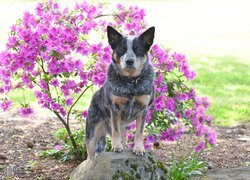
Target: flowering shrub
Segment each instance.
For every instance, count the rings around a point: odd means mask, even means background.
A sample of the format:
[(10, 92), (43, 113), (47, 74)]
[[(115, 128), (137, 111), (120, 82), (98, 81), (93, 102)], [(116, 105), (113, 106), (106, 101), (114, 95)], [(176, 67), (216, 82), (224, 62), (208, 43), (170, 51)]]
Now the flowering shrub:
[[(36, 98), (41, 106), (54, 112), (65, 127), (68, 133), (74, 149), (77, 150), (77, 145), (71, 132), (70, 125), (70, 116), (74, 107), (85, 92), (92, 86), (102, 86), (105, 80), (108, 66), (111, 61), (111, 50), (105, 38), (107, 25), (114, 26), (125, 34), (132, 35), (142, 33), (146, 27), (145, 18), (145, 11), (135, 6), (127, 8), (120, 4), (117, 5), (117, 9), (110, 14), (103, 14), (105, 7), (103, 4), (94, 5), (84, 2), (77, 3), (73, 9), (61, 9), (58, 4), (48, 0), (46, 3), (38, 3), (34, 14), (27, 12), (24, 13), (23, 18), (18, 20), (16, 24), (12, 26), (9, 38), (4, 51), (0, 53), (0, 92), (2, 95), (0, 106), (3, 110), (7, 110), (11, 104), (7, 97), (8, 93), (14, 89), (27, 88), (33, 90)], [(150, 58), (154, 64), (156, 75), (155, 83), (156, 97), (147, 117), (147, 123), (145, 143), (145, 147), (151, 147), (153, 142), (164, 141), (174, 141), (180, 137), (187, 128), (191, 129), (201, 140), (198, 145), (194, 150), (199, 151), (205, 148), (207, 144), (215, 144), (215, 134), (212, 128), (212, 117), (205, 114), (205, 110), (210, 106), (207, 98), (197, 96), (194, 89), (189, 87), (189, 82), (195, 78), (195, 72), (190, 69), (185, 55), (174, 52), (155, 44), (150, 52)], [(33, 109), (27, 104), (19, 110), (21, 116), (26, 116), (33, 113)], [(133, 146), (132, 142), (135, 125), (133, 123), (129, 128), (128, 138), (129, 146)], [(83, 111), (82, 118), (86, 117), (86, 111)]]

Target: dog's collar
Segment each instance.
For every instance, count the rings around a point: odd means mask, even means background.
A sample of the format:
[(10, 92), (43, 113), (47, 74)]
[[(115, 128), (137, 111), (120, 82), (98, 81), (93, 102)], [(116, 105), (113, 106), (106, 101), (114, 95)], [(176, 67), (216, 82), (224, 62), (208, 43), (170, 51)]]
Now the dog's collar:
[(135, 84), (139, 83), (138, 82), (141, 78), (144, 73), (143, 72), (138, 76), (130, 78), (123, 76), (121, 76), (121, 75), (117, 69), (116, 74), (122, 78), (123, 79), (127, 81), (129, 81)]
[(137, 84), (140, 79), (141, 79), (141, 74), (139, 77), (131, 81), (133, 83)]

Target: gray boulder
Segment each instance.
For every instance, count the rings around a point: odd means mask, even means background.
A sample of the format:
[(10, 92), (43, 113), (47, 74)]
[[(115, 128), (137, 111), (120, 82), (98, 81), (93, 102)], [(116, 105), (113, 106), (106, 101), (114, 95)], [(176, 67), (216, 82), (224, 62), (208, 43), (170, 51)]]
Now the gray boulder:
[(91, 160), (85, 160), (72, 172), (70, 176), (70, 180), (117, 180), (124, 180), (141, 179), (146, 180), (151, 179), (155, 180), (160, 179), (167, 179), (165, 175), (167, 170), (164, 164), (156, 160), (156, 159), (151, 153), (147, 153), (143, 156), (138, 156), (134, 155), (131, 151), (126, 150), (121, 153), (111, 152), (107, 152), (103, 153)]

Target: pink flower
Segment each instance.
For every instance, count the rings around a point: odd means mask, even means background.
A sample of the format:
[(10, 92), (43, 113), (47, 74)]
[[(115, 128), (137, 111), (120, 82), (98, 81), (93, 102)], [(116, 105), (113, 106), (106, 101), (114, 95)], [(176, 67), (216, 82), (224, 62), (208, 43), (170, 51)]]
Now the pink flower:
[(134, 147), (135, 143), (128, 143), (127, 145), (129, 149), (130, 147), (130, 149)]
[(103, 45), (102, 43), (98, 43), (100, 44), (95, 44), (91, 46), (90, 51), (92, 53), (98, 53), (101, 49)]
[(60, 151), (62, 148), (62, 146), (60, 145), (56, 145), (54, 148), (55, 150)]
[(40, 84), (43, 89), (47, 90), (48, 89), (48, 85), (47, 84), (44, 80), (40, 80)]
[(186, 119), (190, 118), (191, 114), (192, 114), (192, 110), (190, 109), (188, 109), (184, 114), (185, 118), (188, 118)]
[(203, 141), (201, 141), (194, 149), (195, 152), (199, 152), (203, 150), (205, 147), (205, 142)]
[(77, 52), (81, 53), (83, 55), (88, 55), (89, 51), (88, 46), (86, 42), (87, 41), (83, 41), (79, 43), (77, 48)]
[(152, 144), (144, 141), (144, 145), (143, 143), (145, 149), (151, 149), (152, 148)]
[(66, 105), (69, 106), (73, 104), (73, 98), (68, 98), (70, 99), (66, 99)]
[(82, 117), (85, 118), (87, 118), (88, 110), (84, 110), (82, 113)]
[(168, 98), (167, 102), (166, 103), (166, 108), (171, 111), (175, 111), (176, 107), (175, 106), (175, 102), (173, 98)]
[(19, 111), (19, 115), (22, 117), (26, 117), (31, 115), (34, 114), (34, 110), (30, 107), (22, 107), (24, 108), (20, 108)]
[(188, 100), (188, 95), (185, 93), (181, 93), (183, 94), (179, 95), (178, 99), (184, 101)]
[(8, 100), (4, 100), (6, 101), (0, 102), (0, 107), (3, 111), (7, 111), (10, 107), (12, 103), (12, 102)]
[(196, 96), (195, 91), (196, 90), (192, 89), (191, 90), (188, 94), (188, 99), (192, 99), (195, 98), (195, 94)]
[(212, 130), (210, 130), (207, 134), (207, 136), (209, 144), (213, 145), (216, 144), (216, 135), (214, 131)]
[(167, 131), (163, 131), (161, 134), (160, 140), (163, 140), (174, 141), (180, 137), (184, 132), (184, 130), (185, 129), (181, 128), (175, 130), (171, 128), (170, 127)]
[(154, 100), (154, 106), (156, 111), (162, 111), (165, 106), (165, 98), (167, 97), (163, 94), (161, 95)]
[(127, 127), (127, 130), (134, 129), (136, 128), (136, 123), (135, 122), (133, 123)]
[(166, 71), (172, 71), (174, 68), (175, 62), (173, 61), (169, 60), (167, 61), (166, 62)]
[(197, 136), (199, 137), (203, 135), (205, 131), (203, 125), (200, 125), (195, 128), (197, 128), (196, 135)]
[(172, 58), (179, 62), (187, 61), (186, 60), (186, 56), (182, 54), (175, 52), (172, 54)]
[(149, 123), (151, 120), (153, 114), (153, 110), (149, 109), (146, 117), (146, 123)]
[(135, 140), (134, 139), (134, 134), (129, 134), (128, 132), (126, 135), (127, 137), (127, 141)]
[(59, 86), (59, 82), (58, 79), (53, 79), (51, 82), (51, 84), (55, 87)]
[(148, 143), (152, 143), (156, 142), (156, 137), (153, 135), (149, 135), (151, 136), (147, 136), (146, 141)]
[(165, 79), (163, 78), (163, 74), (159, 74), (155, 81), (155, 85), (159, 86), (159, 84), (160, 86), (163, 81)]

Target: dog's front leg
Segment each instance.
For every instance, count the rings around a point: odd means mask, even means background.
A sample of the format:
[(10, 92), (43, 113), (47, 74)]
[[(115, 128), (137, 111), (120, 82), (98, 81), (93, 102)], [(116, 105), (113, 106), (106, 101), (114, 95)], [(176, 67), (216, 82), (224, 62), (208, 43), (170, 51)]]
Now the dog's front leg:
[(112, 145), (112, 151), (119, 152), (123, 151), (123, 147), (121, 141), (122, 143), (121, 134), (121, 113), (119, 111), (119, 107), (118, 109), (117, 105), (113, 105), (113, 107), (111, 109), (111, 127), (112, 135), (111, 133)]
[(135, 140), (135, 144), (133, 149), (133, 153), (140, 156), (141, 154), (142, 156), (145, 152), (144, 143), (143, 143), (144, 141), (143, 134), (145, 123), (146, 116), (147, 112), (146, 108), (141, 114), (137, 116), (136, 121), (136, 129)]
[(124, 149), (127, 149), (126, 142), (127, 141), (126, 138), (126, 127), (125, 126), (121, 126), (121, 134), (122, 144)]
[(142, 112), (138, 114), (136, 118), (136, 129), (135, 140), (135, 144), (133, 149), (133, 153), (134, 153), (137, 155), (142, 155), (145, 153), (143, 133), (144, 131), (145, 123), (147, 112), (148, 105), (150, 101), (150, 96), (148, 95), (144, 95), (140, 96), (135, 96), (134, 98), (137, 103), (141, 105), (138, 107), (141, 111)]

